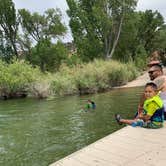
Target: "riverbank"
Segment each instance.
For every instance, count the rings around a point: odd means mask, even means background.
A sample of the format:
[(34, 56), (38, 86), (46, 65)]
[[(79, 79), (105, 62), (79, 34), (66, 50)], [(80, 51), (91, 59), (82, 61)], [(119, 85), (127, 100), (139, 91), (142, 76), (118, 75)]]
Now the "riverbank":
[[(135, 79), (129, 82), (125, 85), (118, 87), (115, 88), (123, 88), (136, 87), (143, 86), (149, 81), (150, 81), (148, 74), (148, 71), (144, 71), (142, 75), (139, 76)], [(166, 66), (163, 70), (165, 75), (166, 75)]]
[(149, 80), (150, 82), (149, 78), (148, 73), (146, 70), (144, 73), (143, 71), (143, 74), (139, 76), (135, 79), (129, 82), (125, 85), (124, 85), (119, 88), (126, 88), (133, 87), (144, 86)]
[(137, 67), (134, 62), (125, 63), (121, 63), (113, 60), (109, 61), (99, 60), (94, 60), (93, 62), (85, 63), (78, 64), (73, 66), (62, 65), (58, 71), (54, 73), (43, 73), (37, 68), (35, 68), (27, 62), (23, 61), (14, 61), (11, 65), (4, 62), (0, 61), (1, 66), (1, 70), (0, 77), (1, 75), (0, 84), (0, 97), (7, 99), (18, 97), (18, 93), (20, 97), (20, 92), (26, 92), (24, 96), (28, 96), (40, 98), (54, 97), (71, 95), (80, 94), (78, 95), (87, 94), (92, 94), (107, 91), (115, 86), (119, 86), (124, 85), (129, 81), (134, 79), (138, 76), (140, 71)]

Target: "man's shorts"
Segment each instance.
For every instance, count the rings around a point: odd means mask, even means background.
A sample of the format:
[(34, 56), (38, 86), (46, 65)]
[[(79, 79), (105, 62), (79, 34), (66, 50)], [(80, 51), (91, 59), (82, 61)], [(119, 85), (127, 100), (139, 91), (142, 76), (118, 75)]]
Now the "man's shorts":
[(137, 127), (137, 126), (145, 128), (150, 128), (155, 129), (160, 128), (163, 126), (157, 125), (155, 124), (149, 121), (150, 122), (145, 122), (141, 119), (136, 119), (138, 120), (134, 122), (130, 125), (133, 127)]

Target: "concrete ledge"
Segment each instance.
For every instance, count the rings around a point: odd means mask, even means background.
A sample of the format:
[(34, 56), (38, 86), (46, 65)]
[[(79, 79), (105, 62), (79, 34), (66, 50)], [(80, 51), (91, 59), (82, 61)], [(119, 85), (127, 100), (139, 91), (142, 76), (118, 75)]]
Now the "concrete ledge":
[[(159, 129), (150, 129), (138, 128), (140, 127), (135, 128), (128, 126), (113, 133), (82, 149), (50, 165), (51, 166), (141, 166), (166, 166), (166, 127)], [(165, 124), (166, 126), (166, 121)]]

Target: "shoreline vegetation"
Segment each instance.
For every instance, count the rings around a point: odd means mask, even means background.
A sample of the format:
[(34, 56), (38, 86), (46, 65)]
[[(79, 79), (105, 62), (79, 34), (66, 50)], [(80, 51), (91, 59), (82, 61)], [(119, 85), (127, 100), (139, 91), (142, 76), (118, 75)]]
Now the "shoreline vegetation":
[[(152, 60), (161, 60), (166, 66), (166, 44), (165, 40), (166, 32), (166, 28), (163, 16), (157, 11), (147, 10), (143, 12), (134, 10), (137, 5), (136, 0), (126, 1), (125, 4), (114, 1), (96, 1), (96, 4), (89, 1), (75, 1), (67, 0), (68, 7), (67, 14), (69, 17), (69, 25), (72, 37), (72, 41), (64, 41), (69, 28), (63, 23), (63, 14), (61, 10), (53, 7), (45, 10), (42, 14), (36, 11), (32, 12), (27, 9), (15, 9), (15, 3), (11, 0), (5, 0), (0, 3), (1, 8), (0, 23), (0, 63), (1, 67), (0, 76), (0, 98), (4, 99), (30, 97), (44, 98), (57, 96), (91, 94), (110, 90), (110, 89), (124, 85), (128, 82), (135, 79), (147, 67), (146, 63)], [(108, 6), (108, 12), (105, 11), (105, 6)]]
[(95, 60), (92, 62), (84, 64), (78, 64), (72, 67), (69, 67), (65, 65), (61, 65), (59, 71), (55, 73), (42, 73), (36, 66), (35, 68), (24, 60), (19, 61), (14, 59), (12, 63), (8, 64), (0, 60), (1, 69), (0, 76), (1, 77), (0, 82), (0, 95), (1, 99), (6, 99), (27, 97), (44, 98), (57, 96), (76, 95), (90, 94), (107, 91), (117, 86), (121, 86), (134, 79), (140, 75), (140, 73), (138, 69), (133, 62), (128, 63), (124, 64), (117, 61), (112, 60), (108, 61), (100, 60)]

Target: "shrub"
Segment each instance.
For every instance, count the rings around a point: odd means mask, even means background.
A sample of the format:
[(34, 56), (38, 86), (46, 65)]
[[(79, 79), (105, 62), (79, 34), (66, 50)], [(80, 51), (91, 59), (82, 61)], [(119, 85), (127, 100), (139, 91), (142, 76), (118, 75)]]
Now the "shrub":
[(51, 83), (50, 88), (52, 92), (52, 94), (57, 95), (68, 95), (78, 93), (77, 88), (75, 84), (74, 74), (75, 74), (74, 68), (71, 68), (67, 67), (64, 63), (60, 68), (59, 70), (60, 71), (55, 74), (52, 74), (51, 78), (50, 76)]
[(27, 91), (30, 84), (31, 83), (35, 81), (36, 81), (40, 74), (40, 71), (36, 68), (32, 68), (32, 66), (26, 62), (22, 60), (20, 61), (16, 60), (12, 60), (14, 61), (10, 64), (5, 63), (1, 61), (0, 62), (1, 69), (0, 72), (0, 91), (1, 95), (7, 95), (12, 94), (23, 91)]
[(94, 93), (105, 90), (114, 86), (118, 86), (124, 84), (130, 80), (134, 79), (138, 74), (137, 69), (134, 65), (135, 64), (131, 62), (127, 64), (123, 64), (119, 62), (115, 61), (112, 61), (94, 60), (94, 62), (86, 64), (77, 65), (71, 68), (70, 68), (66, 66), (61, 66), (60, 70), (54, 77), (51, 84), (51, 90), (52, 88), (54, 94), (61, 94), (59, 95), (78, 93), (83, 94), (90, 93)]

